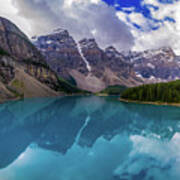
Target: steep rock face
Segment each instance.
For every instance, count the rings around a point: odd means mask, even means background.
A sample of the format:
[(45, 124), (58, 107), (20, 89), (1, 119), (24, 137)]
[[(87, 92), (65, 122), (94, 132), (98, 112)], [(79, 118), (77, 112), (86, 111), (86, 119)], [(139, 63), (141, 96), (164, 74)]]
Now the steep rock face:
[(81, 73), (86, 74), (87, 74), (87, 70), (86, 65), (81, 56), (76, 43), (72, 37), (69, 34), (67, 30), (58, 29), (52, 33), (48, 35), (41, 36), (36, 39), (33, 40), (36, 46), (46, 58), (47, 62), (52, 69), (54, 69), (58, 74), (59, 75), (67, 80), (71, 80), (71, 76), (69, 72), (72, 69), (74, 69)]
[[(106, 48), (105, 53), (108, 58), (107, 66), (114, 72), (116, 72), (118, 77), (120, 78), (121, 77), (127, 78), (127, 80), (130, 76), (131, 77), (136, 79), (136, 78), (135, 74), (133, 70), (133, 65), (130, 63), (126, 61), (126, 60), (121, 53), (118, 52), (115, 48), (111, 46), (111, 47)], [(137, 77), (137, 81), (138, 79)]]
[[(38, 96), (42, 94), (45, 96), (52, 95), (56, 95), (58, 94), (54, 91), (58, 91), (59, 87), (59, 81), (56, 74), (49, 67), (41, 54), (36, 48), (29, 40), (25, 34), (21, 32), (18, 27), (8, 20), (0, 17), (0, 78), (1, 84), (3, 83), (4, 88), (8, 87), (7, 91), (13, 92), (16, 97), (17, 93), (17, 88), (19, 92), (19, 87), (13, 88), (11, 86), (13, 81), (17, 82), (13, 84), (19, 85), (26, 84), (24, 79), (33, 81), (28, 83), (35, 87), (39, 87), (40, 85), (39, 92), (35, 92), (35, 89), (31, 94), (26, 93), (26, 97)], [(16, 79), (17, 73), (22, 75), (21, 81)], [(25, 86), (23, 89), (21, 86), (21, 93), (25, 93)], [(33, 87), (27, 87), (31, 89)]]
[(0, 81), (6, 84), (10, 82), (15, 76), (15, 72), (14, 70), (15, 64), (11, 58), (7, 56), (3, 56), (1, 57), (0, 55)]
[[(27, 73), (26, 67), (19, 64), (11, 57), (9, 56), (0, 56), (0, 102), (1, 102), (12, 99), (18, 99), (24, 97), (39, 97), (52, 96), (56, 96), (60, 93), (53, 91), (54, 85), (51, 89), (50, 87), (52, 84), (50, 79), (50, 85), (48, 86), (46, 85), (48, 82), (41, 83), (38, 79), (34, 78), (34, 74)], [(36, 67), (35, 66), (33, 70), (32, 68), (32, 72), (38, 68)], [(43, 80), (46, 79), (48, 80), (48, 78), (43, 78)], [(55, 75), (51, 75), (52, 77)]]
[(91, 68), (91, 73), (96, 76), (96, 77), (101, 78), (104, 71), (105, 71), (104, 66), (107, 60), (107, 58), (104, 53), (98, 46), (95, 40), (96, 39), (84, 39), (79, 42), (82, 52), (87, 61), (88, 61)]
[(0, 48), (4, 50), (10, 54), (12, 56), (19, 61), (25, 61), (30, 60), (33, 62), (44, 64), (45, 64), (45, 61), (43, 61), (43, 57), (41, 55), (37, 50), (32, 44), (29, 40), (27, 36), (22, 32), (21, 31), (18, 27), (8, 20), (4, 18), (0, 17)]
[(140, 83), (140, 81), (135, 75), (132, 64), (126, 61), (120, 53), (113, 47), (112, 46), (105, 49), (105, 51), (101, 50), (94, 39), (84, 39), (80, 41), (81, 48), (84, 55), (88, 62), (91, 67), (91, 74), (100, 79), (104, 82), (106, 87), (112, 85), (119, 85), (132, 86), (136, 85)]

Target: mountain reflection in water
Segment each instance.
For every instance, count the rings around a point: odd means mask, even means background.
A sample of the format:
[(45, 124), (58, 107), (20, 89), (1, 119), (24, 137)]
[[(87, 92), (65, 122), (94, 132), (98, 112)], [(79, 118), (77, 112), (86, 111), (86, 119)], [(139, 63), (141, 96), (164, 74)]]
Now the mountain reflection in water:
[(180, 109), (177, 107), (144, 105), (140, 105), (128, 103), (121, 103), (114, 97), (89, 97), (72, 97), (50, 98), (32, 99), (20, 101), (9, 102), (0, 106), (0, 179), (7, 180), (37, 180), (41, 179), (54, 180), (125, 180), (131, 179), (135, 180), (150, 179), (180, 179), (180, 173), (178, 170), (180, 166)]

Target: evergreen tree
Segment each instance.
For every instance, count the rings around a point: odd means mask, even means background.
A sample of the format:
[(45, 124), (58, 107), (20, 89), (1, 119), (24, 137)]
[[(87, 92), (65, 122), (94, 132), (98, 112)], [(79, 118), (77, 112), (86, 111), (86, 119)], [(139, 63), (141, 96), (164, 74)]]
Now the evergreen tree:
[(121, 97), (125, 99), (141, 101), (146, 101), (165, 102), (173, 102), (180, 103), (180, 80), (176, 80), (178, 81), (174, 81), (166, 83), (159, 83), (155, 84), (143, 85), (138, 87), (130, 88), (126, 90), (122, 93)]

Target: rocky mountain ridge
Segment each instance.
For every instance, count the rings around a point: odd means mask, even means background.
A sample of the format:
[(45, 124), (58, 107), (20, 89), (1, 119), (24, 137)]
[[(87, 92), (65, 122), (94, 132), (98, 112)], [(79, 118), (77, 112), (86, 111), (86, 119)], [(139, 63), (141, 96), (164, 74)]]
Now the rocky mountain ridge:
[(67, 80), (71, 82), (73, 81), (79, 88), (93, 92), (98, 92), (110, 85), (118, 85), (133, 86), (141, 84), (141, 79), (137, 77), (132, 68), (132, 64), (119, 57), (112, 56), (107, 52), (111, 49), (105, 51), (100, 48), (94, 39), (84, 39), (78, 42), (73, 39), (66, 30), (58, 32), (38, 37), (33, 41), (35, 46), (39, 49), (46, 58), (47, 63), (61, 76)]
[[(92, 38), (90, 39), (85, 38), (78, 42), (76, 42), (70, 34), (65, 30), (60, 29), (60, 31), (53, 32), (48, 35), (38, 37), (34, 43), (38, 49), (42, 52), (50, 66), (67, 80), (73, 81), (80, 88), (94, 92), (97, 92), (109, 86), (117, 85), (121, 85), (129, 87), (136, 86), (143, 84), (161, 82), (165, 82), (175, 80), (180, 78), (180, 64), (179, 57), (174, 54), (173, 50), (169, 47), (163, 47), (158, 49), (148, 50), (141, 52), (120, 52), (112, 46), (108, 47), (104, 50), (99, 47), (95, 39)], [(63, 75), (59, 69), (59, 68), (63, 69)]]
[(155, 83), (156, 82), (163, 82), (175, 80), (180, 78), (180, 68), (179, 57), (174, 54), (173, 50), (169, 47), (163, 47), (158, 49), (152, 50), (147, 50), (143, 52), (130, 52), (125, 55), (126, 60), (133, 64), (133, 68), (136, 74), (139, 78), (143, 79), (143, 81), (151, 82)]

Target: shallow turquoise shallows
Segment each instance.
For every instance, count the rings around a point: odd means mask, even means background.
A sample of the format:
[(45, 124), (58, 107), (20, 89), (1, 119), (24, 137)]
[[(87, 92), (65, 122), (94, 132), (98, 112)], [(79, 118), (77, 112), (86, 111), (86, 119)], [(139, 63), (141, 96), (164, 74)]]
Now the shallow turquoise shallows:
[(70, 97), (52, 98), (32, 99), (21, 101), (10, 102), (0, 105), (0, 180), (180, 180), (180, 108), (167, 106), (142, 105), (127, 103), (122, 103), (115, 97), (97, 97)]

